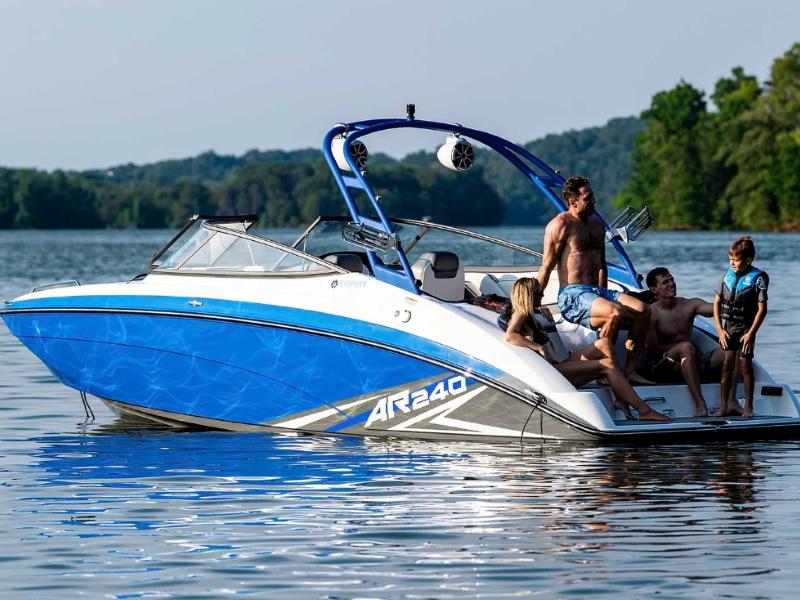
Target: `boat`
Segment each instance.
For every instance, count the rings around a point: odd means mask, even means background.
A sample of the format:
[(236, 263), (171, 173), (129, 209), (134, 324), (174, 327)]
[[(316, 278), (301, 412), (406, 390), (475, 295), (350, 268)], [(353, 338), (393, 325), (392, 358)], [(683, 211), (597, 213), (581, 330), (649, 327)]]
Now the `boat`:
[[(501, 306), (516, 278), (536, 275), (542, 256), (536, 250), (484, 234), (425, 220), (389, 217), (367, 177), (369, 155), (364, 139), (373, 134), (404, 129), (430, 130), (446, 137), (436, 156), (443, 166), (458, 172), (469, 169), (481, 152), (496, 152), (559, 212), (566, 209), (558, 192), (564, 182), (560, 174), (526, 149), (494, 134), (453, 123), (419, 120), (410, 104), (404, 117), (336, 124), (324, 137), (322, 152), (347, 208), (346, 216), (320, 217), (292, 244), (282, 244), (257, 234), (258, 215), (196, 216), (152, 259), (142, 274), (124, 282), (83, 285), (74, 280), (41, 287), (4, 303), (0, 314), (11, 332), (65, 385), (102, 400), (117, 414), (169, 426), (287, 433), (482, 441), (571, 440), (658, 443), (702, 439), (789, 436), (800, 432), (800, 408), (794, 393), (754, 360), (756, 418), (693, 417), (694, 406), (686, 385), (637, 386), (646, 403), (672, 418), (669, 423), (627, 419), (616, 407), (610, 388), (597, 382), (576, 388), (535, 352), (506, 343), (494, 301)], [(624, 248), (642, 234), (652, 220), (647, 211), (627, 210), (607, 225), (610, 288), (641, 291), (641, 279)], [(557, 358), (596, 339), (594, 332), (559, 318), (555, 282), (547, 286), (544, 301), (556, 318), (549, 326)], [(701, 352), (718, 346), (711, 324), (698, 317), (692, 339)], [(706, 399), (719, 398), (717, 382), (702, 384)]]

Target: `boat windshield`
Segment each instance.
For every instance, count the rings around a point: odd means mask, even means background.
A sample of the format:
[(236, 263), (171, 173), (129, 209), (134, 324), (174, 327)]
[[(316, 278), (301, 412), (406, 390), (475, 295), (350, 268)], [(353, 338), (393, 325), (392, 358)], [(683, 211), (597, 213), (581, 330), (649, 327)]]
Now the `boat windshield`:
[(328, 273), (339, 269), (326, 262), (275, 242), (249, 234), (247, 230), (256, 221), (240, 218), (233, 219), (215, 219), (193, 218), (180, 234), (155, 256), (148, 267), (159, 272), (170, 272), (193, 273), (210, 272), (224, 274), (255, 274), (300, 275)]
[[(533, 250), (502, 240), (474, 232), (428, 222), (403, 219), (391, 219), (395, 232), (410, 263), (414, 262), (424, 253), (434, 251), (453, 251), (465, 266), (488, 266), (503, 267), (536, 266), (541, 265), (541, 254)], [(310, 255), (323, 256), (335, 253), (356, 251), (361, 250), (343, 238), (342, 230), (350, 219), (339, 217), (320, 217), (292, 246)], [(394, 248), (384, 251), (375, 251), (386, 265), (399, 265), (399, 258)]]

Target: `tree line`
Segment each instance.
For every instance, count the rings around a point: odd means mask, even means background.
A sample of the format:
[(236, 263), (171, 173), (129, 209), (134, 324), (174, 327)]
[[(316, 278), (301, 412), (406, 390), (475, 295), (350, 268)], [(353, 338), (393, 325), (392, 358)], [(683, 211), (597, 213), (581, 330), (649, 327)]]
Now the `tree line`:
[[(297, 226), (309, 223), (321, 214), (334, 215), (345, 214), (345, 205), (325, 164), (320, 160), (310, 162), (253, 163), (238, 168), (229, 179), (219, 182), (208, 182), (185, 179), (162, 185), (139, 181), (119, 183), (80, 174), (69, 174), (59, 171), (48, 173), (42, 171), (0, 169), (0, 228), (160, 228), (181, 226), (192, 214), (259, 214), (261, 227)], [(496, 191), (487, 183), (481, 168), (458, 174), (435, 168), (393, 164), (370, 166), (370, 178), (383, 195), (383, 203), (390, 215), (416, 217), (428, 216), (438, 222), (472, 225), (493, 225), (502, 222), (504, 205)]]
[[(261, 226), (272, 227), (305, 225), (321, 214), (344, 214), (345, 206), (319, 151), (308, 149), (293, 151), (250, 151), (241, 156), (223, 156), (210, 151), (189, 159), (162, 161), (147, 165), (122, 165), (103, 170), (72, 172), (0, 168), (0, 228), (173, 228), (184, 223), (191, 214), (259, 214)], [(454, 173), (439, 166), (433, 152), (419, 151), (398, 160), (377, 152), (369, 157), (369, 178), (390, 215), (412, 218), (430, 217), (434, 221), (457, 225), (536, 224), (546, 222), (553, 211), (518, 172), (499, 156), (478, 149), (478, 164), (467, 172)], [(612, 120), (605, 126), (551, 135), (525, 145), (565, 172), (591, 172), (603, 208), (611, 211), (611, 199), (630, 172), (630, 150), (635, 136), (644, 128), (640, 119), (633, 117)]]
[(674, 88), (654, 95), (649, 108), (641, 114), (646, 128), (636, 139), (633, 152), (631, 177), (614, 200), (617, 207), (649, 205), (656, 216), (658, 227), (666, 229), (721, 229), (800, 230), (800, 46), (799, 42), (772, 63), (769, 81), (762, 83), (738, 67), (728, 76), (718, 80), (710, 97), (715, 109), (709, 107), (704, 92), (681, 80)]
[[(670, 90), (657, 93), (640, 117), (613, 119), (604, 126), (550, 135), (524, 145), (566, 176), (584, 174), (591, 178), (602, 214), (610, 218), (615, 208), (650, 206), (661, 229), (800, 229), (800, 43), (773, 62), (769, 81), (761, 83), (738, 67), (717, 82), (708, 102), (705, 93), (683, 80)], [(193, 214), (259, 214), (261, 227), (297, 226), (307, 224), (320, 214), (344, 214), (344, 204), (319, 151), (310, 149), (295, 151), (252, 150), (241, 156), (222, 156), (210, 151), (193, 158), (161, 161), (150, 165), (122, 165), (108, 169), (73, 172), (0, 168), (0, 228), (175, 228)], [(389, 215), (413, 218), (429, 217), (436, 221), (455, 225), (542, 224), (552, 217), (552, 209), (519, 173), (501, 157), (477, 149), (477, 165), (465, 173), (453, 173), (436, 164), (434, 152), (420, 151), (399, 160), (378, 153), (370, 157), (369, 176)]]

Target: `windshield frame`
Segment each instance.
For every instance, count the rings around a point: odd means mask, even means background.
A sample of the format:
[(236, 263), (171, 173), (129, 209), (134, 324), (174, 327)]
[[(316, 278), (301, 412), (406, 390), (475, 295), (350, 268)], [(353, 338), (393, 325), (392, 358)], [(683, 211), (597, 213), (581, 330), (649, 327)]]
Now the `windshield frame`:
[[(410, 225), (430, 230), (434, 229), (475, 239), (481, 242), (492, 244), (532, 256), (538, 260), (540, 265), (543, 256), (542, 252), (505, 240), (469, 230), (433, 222), (413, 219), (389, 217), (390, 223)], [(347, 216), (320, 216), (292, 243), (291, 247), (296, 248), (307, 238), (320, 223), (327, 222), (341, 222), (346, 223), (352, 220)], [(413, 248), (413, 244), (407, 249), (405, 240), (399, 240), (401, 248), (407, 253)], [(353, 246), (355, 252), (357, 247)]]
[[(245, 229), (249, 230), (258, 219), (252, 220), (253, 215), (233, 217), (205, 217), (195, 215), (167, 245), (157, 252), (146, 267), (148, 273), (178, 275), (214, 276), (233, 277), (308, 277), (340, 273), (344, 274), (349, 273), (346, 269), (317, 257), (265, 237), (254, 235), (245, 231), (237, 231), (217, 224), (221, 223), (244, 222), (251, 221)], [(160, 265), (155, 264), (173, 245), (185, 235), (188, 230), (199, 221), (200, 227), (219, 234), (237, 237), (251, 242), (268, 246), (286, 254), (292, 255), (309, 262), (319, 265), (323, 269), (308, 271), (230, 271), (196, 268), (189, 269), (175, 268), (164, 268)], [(189, 260), (212, 239), (212, 235), (200, 245), (184, 262)]]

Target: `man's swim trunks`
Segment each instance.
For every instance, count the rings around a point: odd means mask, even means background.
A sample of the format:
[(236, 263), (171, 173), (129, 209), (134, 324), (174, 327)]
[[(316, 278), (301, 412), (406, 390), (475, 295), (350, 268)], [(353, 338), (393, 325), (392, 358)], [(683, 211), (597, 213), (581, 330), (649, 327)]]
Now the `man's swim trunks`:
[(601, 297), (612, 302), (617, 302), (622, 292), (611, 290), (597, 286), (578, 284), (571, 284), (560, 289), (557, 298), (561, 314), (567, 321), (579, 324), (591, 329), (591, 305), (596, 298)]
[[(676, 383), (684, 381), (679, 362), (667, 357), (668, 351), (656, 356), (648, 356), (641, 359), (639, 371), (650, 380), (660, 383)], [(718, 383), (721, 373), (722, 353), (715, 349), (698, 356), (697, 368), (701, 383)]]

